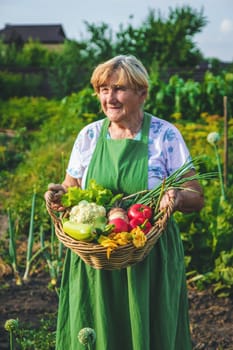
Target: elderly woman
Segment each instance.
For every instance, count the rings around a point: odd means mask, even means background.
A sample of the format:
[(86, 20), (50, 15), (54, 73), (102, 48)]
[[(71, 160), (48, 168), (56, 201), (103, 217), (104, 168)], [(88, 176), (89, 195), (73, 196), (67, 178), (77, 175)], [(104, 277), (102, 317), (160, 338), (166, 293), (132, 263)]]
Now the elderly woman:
[[(165, 231), (148, 256), (143, 261), (125, 269), (111, 271), (97, 270), (87, 265), (75, 254), (68, 250), (66, 256), (60, 293), (56, 345), (56, 350), (77, 350), (82, 348), (77, 339), (78, 331), (85, 327), (93, 327), (97, 336), (94, 349), (100, 350), (191, 350), (191, 344), (189, 326), (187, 296), (182, 242), (175, 222), (171, 217)], [(115, 192), (129, 194), (146, 189), (151, 189), (190, 159), (190, 154), (180, 133), (172, 124), (143, 111), (143, 106), (148, 94), (148, 74), (141, 62), (132, 56), (119, 55), (97, 66), (90, 79), (106, 118), (92, 123), (83, 128), (75, 141), (68, 166), (66, 176), (62, 185), (52, 185), (48, 188), (54, 192), (53, 210), (63, 210), (59, 200), (60, 194), (70, 186), (79, 186), (84, 188), (90, 179), (94, 179), (98, 183)], [(160, 210), (167, 206), (172, 196), (174, 200), (174, 209), (183, 212), (199, 211), (203, 205), (202, 191), (198, 182), (194, 180), (184, 184), (195, 191), (179, 190), (166, 192), (161, 201)]]

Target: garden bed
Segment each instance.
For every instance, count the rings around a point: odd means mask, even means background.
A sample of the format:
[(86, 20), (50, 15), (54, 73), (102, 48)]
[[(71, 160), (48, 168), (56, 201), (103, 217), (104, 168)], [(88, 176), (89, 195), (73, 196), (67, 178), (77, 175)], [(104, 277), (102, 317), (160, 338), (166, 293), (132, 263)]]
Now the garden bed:
[[(56, 315), (58, 300), (56, 292), (48, 288), (49, 279), (44, 273), (32, 278), (28, 284), (20, 286), (15, 286), (9, 281), (3, 282), (0, 291), (0, 350), (9, 350), (8, 335), (4, 329), (4, 324), (7, 319), (12, 318), (18, 318), (21, 324), (36, 330), (39, 324), (41, 319), (45, 319), (47, 316)], [(233, 350), (233, 335), (232, 331), (233, 317), (233, 304), (231, 298), (220, 298), (213, 294), (212, 288), (209, 288), (204, 291), (198, 291), (194, 288), (189, 288), (189, 293), (190, 315), (192, 336), (194, 345), (193, 350)], [(3, 287), (5, 282), (5, 289)]]

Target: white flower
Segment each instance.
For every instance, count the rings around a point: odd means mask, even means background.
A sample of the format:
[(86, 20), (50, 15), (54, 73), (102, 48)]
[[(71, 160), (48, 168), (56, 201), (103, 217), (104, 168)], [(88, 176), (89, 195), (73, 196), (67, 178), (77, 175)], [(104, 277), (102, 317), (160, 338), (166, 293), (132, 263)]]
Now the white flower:
[(207, 141), (212, 145), (216, 145), (214, 144), (216, 143), (220, 140), (220, 136), (218, 132), (212, 132), (210, 133), (209, 133), (207, 137)]

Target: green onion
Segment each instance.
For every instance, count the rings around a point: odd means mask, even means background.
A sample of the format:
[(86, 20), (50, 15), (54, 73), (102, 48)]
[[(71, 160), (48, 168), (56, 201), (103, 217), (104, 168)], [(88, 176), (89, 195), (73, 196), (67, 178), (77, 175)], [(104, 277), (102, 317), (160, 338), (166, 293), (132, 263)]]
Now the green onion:
[(15, 278), (16, 285), (20, 285), (22, 284), (20, 276), (18, 271), (17, 264), (16, 243), (15, 245), (15, 232), (12, 220), (12, 217), (10, 208), (8, 208), (8, 216), (9, 234), (9, 253), (11, 260), (11, 262)]
[(36, 193), (35, 189), (32, 196), (31, 213), (30, 220), (29, 233), (27, 245), (27, 250), (26, 265), (25, 274), (24, 272), (23, 280), (27, 282), (31, 263), (33, 245), (34, 241), (34, 221), (35, 205)]
[(10, 335), (10, 350), (14, 350), (15, 346), (14, 348), (14, 332), (18, 330), (19, 326), (19, 322), (18, 319), (8, 319), (5, 323), (4, 327), (6, 331), (8, 331)]
[[(51, 240), (50, 244), (45, 245), (44, 234), (43, 226), (41, 224), (40, 231), (40, 238), (41, 250), (44, 250), (43, 254), (45, 259), (48, 266), (50, 277), (50, 282), (51, 286), (56, 288), (57, 283), (62, 265), (63, 244), (59, 240), (58, 245), (58, 250), (56, 255), (55, 250), (55, 244), (56, 242), (54, 232), (55, 232), (53, 222), (51, 222)], [(59, 297), (59, 293), (57, 292), (57, 293)]]
[(193, 191), (192, 189), (182, 187), (182, 185), (188, 181), (196, 180), (200, 181), (201, 180), (207, 180), (216, 177), (216, 172), (206, 173), (198, 173), (198, 172), (191, 176), (183, 177), (186, 174), (192, 169), (200, 163), (200, 157), (198, 157), (186, 162), (178, 169), (172, 174), (162, 181), (162, 183), (156, 186), (154, 189), (150, 190), (141, 191), (123, 198), (123, 202), (125, 200), (134, 199), (134, 203), (139, 203), (150, 206), (155, 207), (154, 203), (156, 202), (156, 208), (158, 208), (159, 202), (162, 196), (167, 190), (172, 189), (183, 189)]

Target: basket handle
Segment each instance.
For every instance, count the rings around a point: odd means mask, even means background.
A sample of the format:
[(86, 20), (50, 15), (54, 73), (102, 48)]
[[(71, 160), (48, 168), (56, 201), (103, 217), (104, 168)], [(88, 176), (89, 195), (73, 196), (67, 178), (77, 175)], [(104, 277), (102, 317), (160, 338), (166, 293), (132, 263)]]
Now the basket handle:
[(46, 192), (44, 196), (46, 204), (46, 207), (48, 212), (52, 219), (55, 225), (55, 223), (57, 224), (61, 222), (60, 218), (58, 217), (52, 209), (51, 205), (53, 201), (54, 193), (55, 192), (50, 190)]
[(174, 210), (174, 200), (175, 199), (171, 198), (169, 203), (164, 213), (158, 220), (156, 223), (156, 225), (157, 225), (163, 229), (165, 228), (168, 220), (171, 216)]

